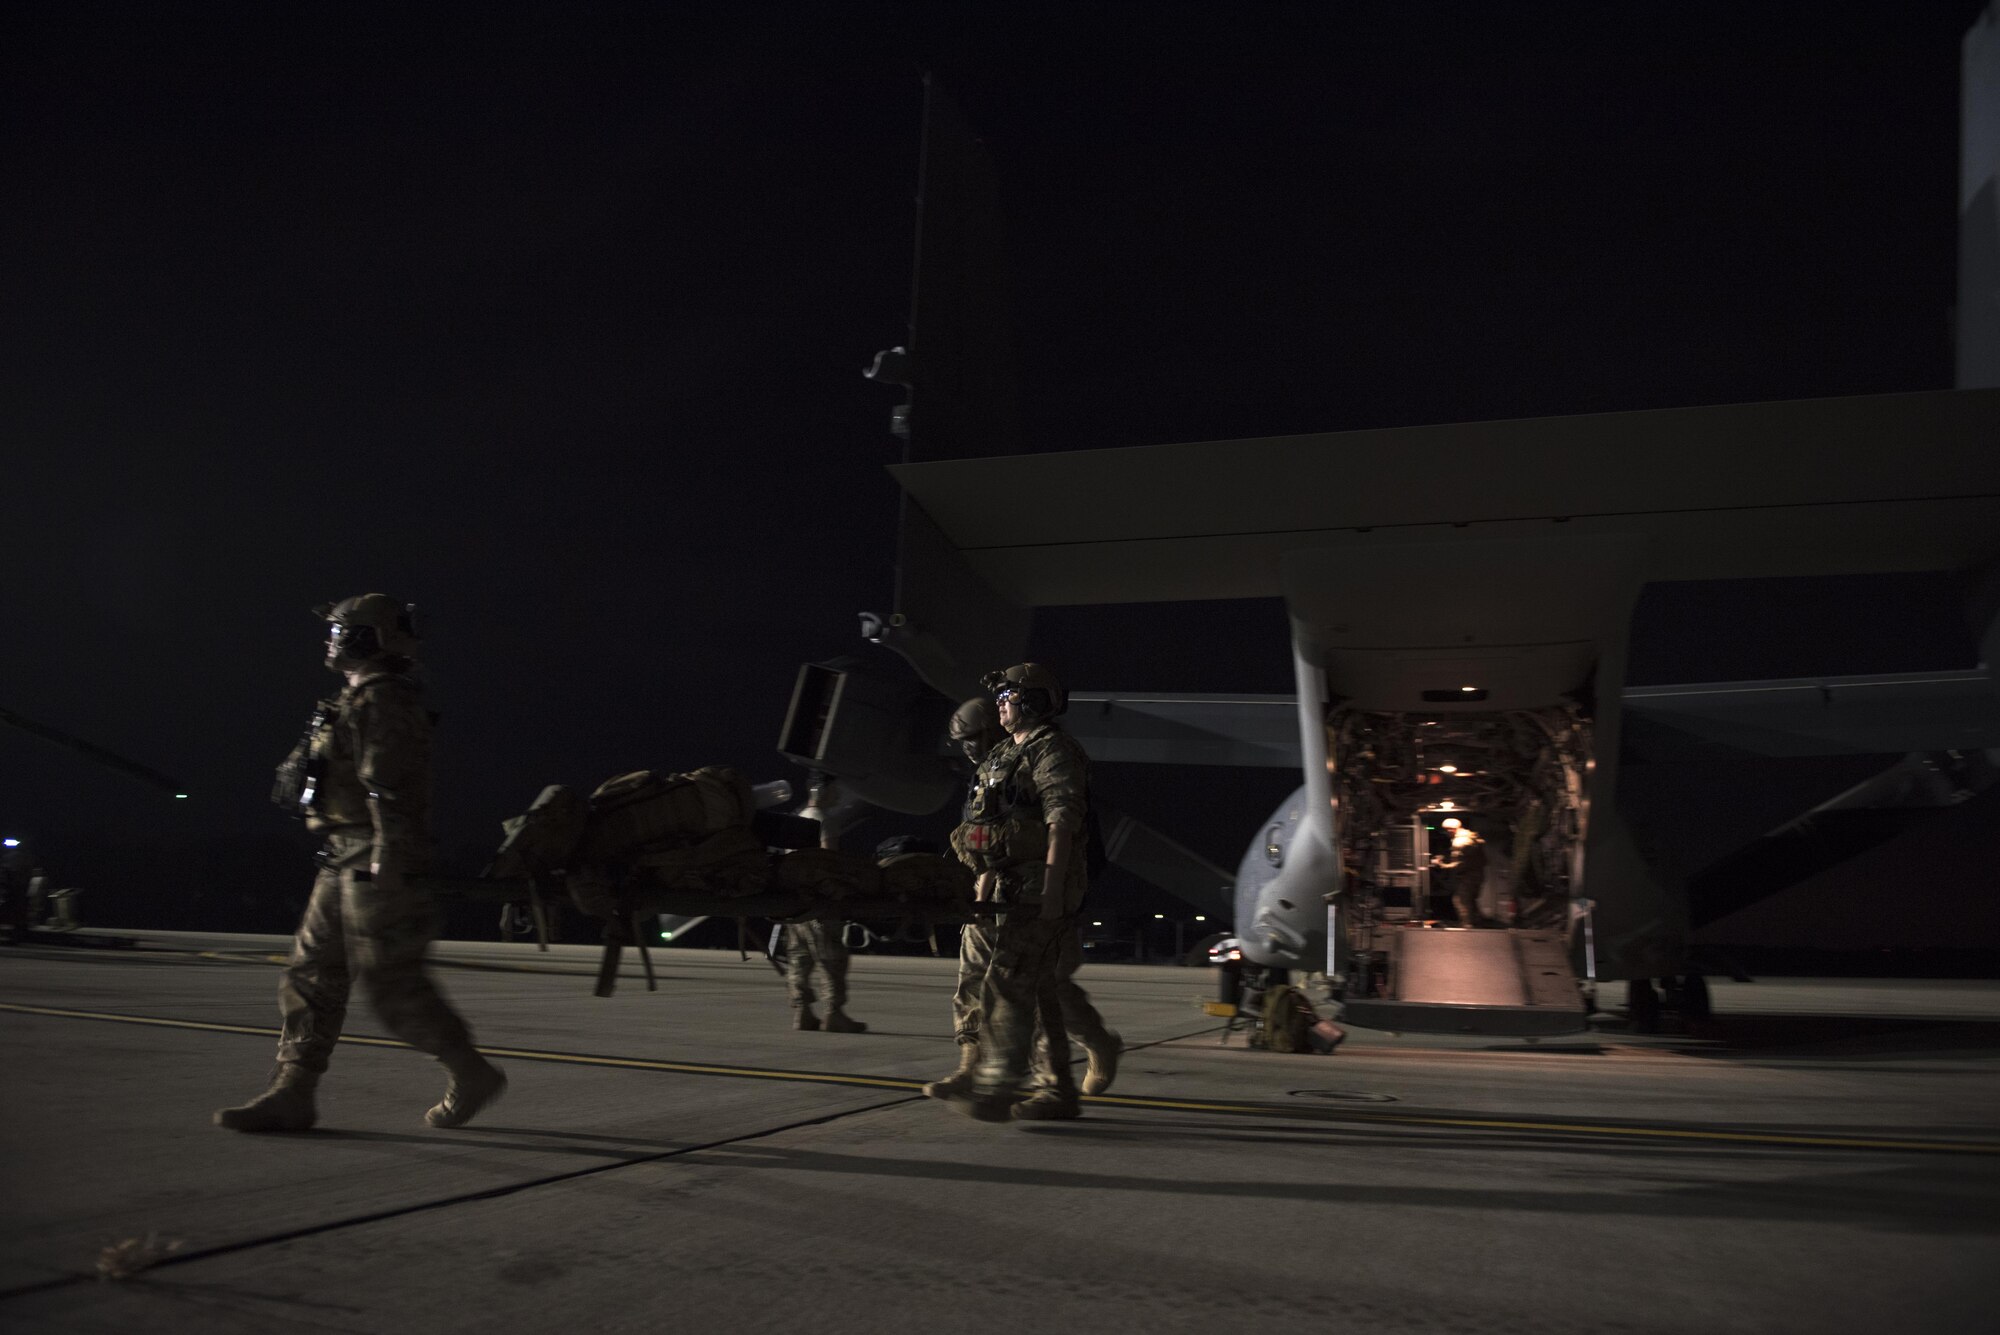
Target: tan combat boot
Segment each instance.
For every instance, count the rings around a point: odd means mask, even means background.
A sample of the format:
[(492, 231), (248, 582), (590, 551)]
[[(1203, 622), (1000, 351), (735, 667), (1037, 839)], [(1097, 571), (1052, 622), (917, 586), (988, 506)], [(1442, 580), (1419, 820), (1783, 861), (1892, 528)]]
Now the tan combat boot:
[(1108, 1090), (1115, 1079), (1122, 1050), (1122, 1037), (1114, 1031), (1106, 1031), (1103, 1041), (1097, 1044), (1085, 1044), (1087, 1067), (1081, 1086), (1082, 1093), (1088, 1095), (1100, 1094)]
[(465, 1125), (484, 1108), (499, 1099), (507, 1083), (505, 1075), (475, 1050), (440, 1058), (448, 1072), (448, 1085), (443, 1099), (427, 1111), (424, 1121), (433, 1128), (450, 1129)]
[(857, 1021), (848, 1016), (843, 1009), (836, 1007), (829, 1012), (824, 1022), (824, 1027), (828, 1032), (843, 1033), (857, 1033), (866, 1032), (868, 1026), (863, 1022)]
[(974, 1087), (976, 1070), (980, 1059), (979, 1048), (976, 1042), (958, 1044), (959, 1066), (951, 1076), (924, 1084), (922, 1092), (927, 1098), (944, 1099), (968, 1092)]
[[(1008, 1120), (1011, 1109), (1021, 1102), (1022, 1097), (1018, 1091), (1006, 1090), (983, 1090), (969, 1082), (961, 1087), (948, 1087), (935, 1097), (948, 1108), (977, 1120), (992, 1123), (1003, 1123)], [(942, 1086), (948, 1082), (937, 1082)]]
[(793, 1009), (792, 1029), (803, 1031), (818, 1031), (821, 1027), (821, 1022), (809, 1007), (800, 1006)]
[(1081, 1108), (1075, 1089), (1042, 1088), (1011, 1107), (1011, 1117), (1021, 1120), (1073, 1120), (1081, 1117)]
[(267, 1090), (245, 1104), (216, 1111), (212, 1120), (215, 1125), (235, 1131), (253, 1133), (306, 1131), (317, 1121), (314, 1093), (320, 1075), (294, 1064), (280, 1064)]

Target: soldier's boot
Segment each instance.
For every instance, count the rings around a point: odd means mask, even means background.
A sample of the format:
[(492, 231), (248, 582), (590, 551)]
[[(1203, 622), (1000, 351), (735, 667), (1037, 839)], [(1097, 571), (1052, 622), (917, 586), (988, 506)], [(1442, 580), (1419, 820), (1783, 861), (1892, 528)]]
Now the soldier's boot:
[(821, 1022), (809, 1006), (795, 1006), (793, 1011), (792, 1028), (801, 1031), (818, 1031), (821, 1027)]
[(976, 1072), (980, 1059), (980, 1051), (977, 1042), (963, 1042), (958, 1045), (959, 1067), (951, 1076), (924, 1084), (922, 1091), (927, 1098), (942, 1099), (969, 1093), (976, 1085)]
[(1009, 1112), (1015, 1120), (1073, 1120), (1081, 1117), (1081, 1108), (1077, 1093), (1073, 1087), (1063, 1088), (1048, 1087), (1037, 1090), (1024, 1100), (1013, 1104)]
[(448, 1072), (448, 1085), (443, 1099), (427, 1111), (424, 1121), (432, 1128), (446, 1129), (460, 1127), (472, 1120), (482, 1109), (497, 1101), (504, 1091), (507, 1081), (503, 1073), (475, 1050), (469, 1049), (462, 1053), (440, 1058)]
[(838, 1033), (857, 1033), (866, 1032), (868, 1026), (864, 1023), (853, 1019), (837, 1006), (829, 1011), (823, 1026), (827, 1031)]
[(319, 1075), (293, 1063), (280, 1064), (267, 1090), (245, 1104), (216, 1111), (212, 1118), (214, 1125), (235, 1131), (253, 1133), (306, 1131), (317, 1121), (314, 1095)]
[(965, 1087), (946, 1089), (934, 1097), (951, 1109), (980, 1121), (992, 1123), (1003, 1123), (1009, 1120), (1010, 1110), (1022, 1101), (1023, 1095), (1017, 1090), (984, 1089), (969, 1083)]
[(1107, 1030), (1099, 1042), (1084, 1044), (1087, 1058), (1087, 1067), (1081, 1086), (1082, 1092), (1087, 1095), (1100, 1094), (1108, 1090), (1115, 1079), (1122, 1050), (1122, 1038), (1117, 1032)]

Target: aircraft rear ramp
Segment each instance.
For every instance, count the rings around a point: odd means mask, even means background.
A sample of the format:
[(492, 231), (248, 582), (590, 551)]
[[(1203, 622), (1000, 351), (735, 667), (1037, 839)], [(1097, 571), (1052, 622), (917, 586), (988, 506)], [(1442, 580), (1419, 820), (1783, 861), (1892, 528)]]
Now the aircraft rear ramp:
[(1458, 1033), (1533, 1036), (1575, 1033), (1586, 1029), (1586, 1012), (1560, 933), (1511, 929), (1435, 929), (1418, 926), (1388, 926), (1375, 931), (1375, 948), (1386, 953), (1388, 966), (1380, 996), (1348, 997), (1343, 1015), (1354, 1024), (1395, 1032)]

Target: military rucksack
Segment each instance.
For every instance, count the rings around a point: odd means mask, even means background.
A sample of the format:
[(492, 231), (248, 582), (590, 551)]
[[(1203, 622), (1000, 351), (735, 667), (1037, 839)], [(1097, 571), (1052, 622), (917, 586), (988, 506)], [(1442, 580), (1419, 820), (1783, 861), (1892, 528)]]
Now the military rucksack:
[(1288, 985), (1275, 985), (1265, 991), (1263, 1002), (1263, 1037), (1266, 1048), (1272, 1052), (1299, 1053), (1311, 1050), (1308, 1035), (1318, 1017), (1302, 991)]
[(490, 878), (507, 878), (554, 873), (567, 869), (590, 815), (584, 802), (564, 785), (548, 785), (524, 814), (503, 821), (504, 840), (484, 875)]
[(756, 807), (748, 782), (738, 771), (724, 767), (707, 767), (687, 773), (631, 772), (606, 781), (593, 792), (589, 801), (590, 813), (575, 857), (578, 862), (598, 863), (624, 861), (641, 850), (678, 848), (698, 843), (729, 829), (748, 828)]
[(974, 879), (970, 870), (959, 860), (924, 852), (906, 852), (892, 855), (880, 861), (881, 890), (892, 898), (937, 903), (970, 903), (974, 897)]
[(768, 886), (772, 870), (769, 855), (755, 834), (747, 827), (731, 827), (696, 842), (630, 854), (628, 866), (651, 881), (677, 891), (727, 898), (739, 898), (758, 894)]
[(881, 891), (881, 873), (872, 857), (866, 854), (842, 850), (806, 848), (773, 855), (771, 885), (773, 889), (797, 894), (809, 899), (833, 901), (870, 897)]

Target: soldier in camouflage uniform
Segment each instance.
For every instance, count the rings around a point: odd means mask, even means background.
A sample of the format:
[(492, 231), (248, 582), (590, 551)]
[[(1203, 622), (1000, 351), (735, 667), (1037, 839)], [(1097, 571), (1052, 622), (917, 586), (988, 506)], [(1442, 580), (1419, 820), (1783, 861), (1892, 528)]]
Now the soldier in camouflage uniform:
[[(784, 924), (778, 938), (784, 955), (784, 974), (793, 1012), (793, 1029), (847, 1033), (865, 1032), (868, 1026), (845, 1013), (847, 975), (850, 956), (843, 937), (844, 922), (837, 914)], [(841, 834), (857, 815), (857, 804), (850, 802), (829, 776), (816, 776), (801, 814), (821, 821), (821, 847), (837, 848)], [(817, 998), (811, 981), (815, 970), (823, 977), (827, 1014), (823, 1023), (812, 1008)]]
[[(843, 922), (836, 916), (824, 916), (786, 924), (782, 932), (786, 983), (793, 1010), (793, 1028), (808, 1031), (823, 1029), (838, 1033), (865, 1033), (867, 1025), (848, 1016), (845, 1009), (849, 952), (843, 939)], [(818, 999), (811, 981), (816, 969), (823, 980), (827, 1012), (823, 1022), (811, 1008)]]
[[(992, 691), (1001, 727), (1009, 734), (979, 765), (966, 821), (954, 835), (954, 847), (979, 871), (979, 896), (1003, 906), (991, 934), (991, 954), (981, 996), (980, 1058), (972, 1082), (941, 1081), (937, 1098), (979, 1120), (1076, 1117), (1079, 1111), (1060, 994), (1065, 943), (1074, 948), (1077, 912), (1087, 889), (1085, 846), (1088, 762), (1082, 748), (1053, 721), (1067, 703), (1057, 680), (1041, 665), (1024, 664), (990, 675), (983, 683)], [(1034, 1060), (1038, 1024), (1046, 1044), (1047, 1087), (1030, 1096), (1025, 1088)]]
[(317, 876), (280, 988), (281, 1031), (277, 1070), (269, 1089), (248, 1103), (216, 1112), (216, 1125), (247, 1132), (306, 1130), (316, 1119), (314, 1092), (342, 1030), (351, 985), (358, 980), (384, 1025), (394, 1036), (437, 1059), (449, 1073), (446, 1094), (424, 1117), (430, 1127), (460, 1127), (501, 1094), (506, 1078), (476, 1051), (466, 1025), (445, 1001), (425, 971), (424, 955), (438, 928), (438, 913), (430, 894), (411, 878), (428, 870), (430, 846), (430, 718), (411, 670), (417, 640), (407, 607), (381, 594), (368, 594), (315, 610), (330, 623), (326, 665), (347, 681), (339, 696), (321, 703), (306, 736), (281, 768), (277, 797), (324, 837)]
[[(984, 919), (976, 919), (961, 928), (958, 978), (952, 1001), (955, 1040), (958, 1046), (959, 1068), (950, 1076), (925, 1084), (923, 1092), (930, 1098), (945, 1099), (971, 1091), (976, 1085), (980, 1056), (979, 1037), (983, 1012), (982, 997), (992, 956), (996, 929)], [(1074, 976), (1082, 961), (1080, 935), (1074, 932), (1065, 937), (1056, 972), (1059, 1003), (1066, 1030), (1084, 1046), (1089, 1060), (1081, 1091), (1092, 1095), (1108, 1089), (1115, 1074), (1122, 1041), (1107, 1027)], [(965, 700), (950, 720), (950, 736), (977, 770), (992, 750), (1012, 740), (1001, 727), (993, 701), (983, 696)], [(973, 808), (979, 789), (976, 782), (969, 793), (963, 820), (952, 836), (953, 851), (976, 872), (983, 870), (981, 859), (966, 844), (975, 823)], [(1036, 1062), (1039, 1084), (1053, 1097), (1059, 1097), (1062, 1084), (1050, 1071), (1045, 1034), (1038, 1039)], [(1055, 1109), (1039, 1107), (1026, 1113), (1031, 1116)]]

